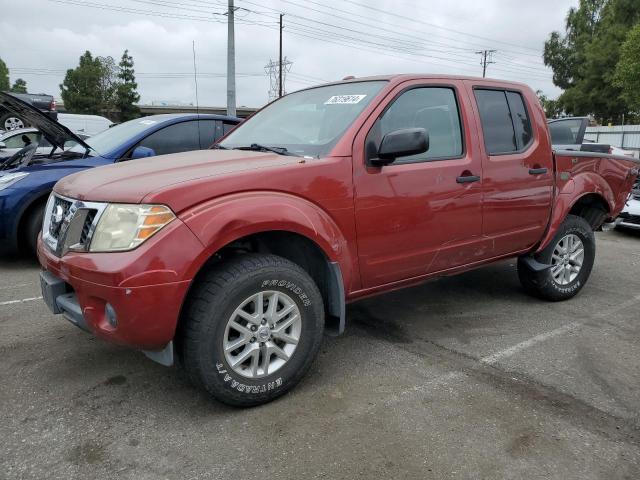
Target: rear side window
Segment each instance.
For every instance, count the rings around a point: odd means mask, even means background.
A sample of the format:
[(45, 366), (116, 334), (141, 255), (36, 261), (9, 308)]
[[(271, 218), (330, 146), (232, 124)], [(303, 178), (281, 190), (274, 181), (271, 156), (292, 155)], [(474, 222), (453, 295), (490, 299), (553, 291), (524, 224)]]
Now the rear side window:
[(516, 136), (506, 95), (504, 91), (494, 90), (486, 90), (476, 89), (475, 94), (480, 114), (485, 145), (488, 155), (513, 152), (518, 151)]
[(518, 150), (523, 150), (531, 141), (533, 137), (531, 123), (521, 94), (515, 92), (507, 91), (506, 94), (514, 126)]
[(198, 120), (199, 127), (200, 143), (200, 149), (206, 149), (220, 137), (219, 132), (219, 126), (220, 122), (212, 120)]
[(200, 138), (198, 125), (198, 121), (188, 121), (171, 125), (153, 133), (143, 140), (139, 145), (145, 147), (153, 149), (156, 155), (161, 155), (196, 150), (200, 149)]

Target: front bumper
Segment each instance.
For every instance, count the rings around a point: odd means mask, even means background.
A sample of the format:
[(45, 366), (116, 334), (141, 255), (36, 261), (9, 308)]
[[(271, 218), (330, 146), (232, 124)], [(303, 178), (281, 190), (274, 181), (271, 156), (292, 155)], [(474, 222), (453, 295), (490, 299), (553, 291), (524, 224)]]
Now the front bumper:
[(186, 296), (192, 277), (189, 273), (197, 255), (203, 251), (202, 245), (188, 228), (180, 221), (175, 221), (140, 247), (128, 252), (100, 253), (68, 253), (59, 259), (40, 239), (38, 243), (38, 257), (43, 269), (41, 280), (43, 298), (53, 313), (60, 314), (79, 327), (107, 341), (144, 350), (162, 350), (173, 340), (183, 301)]

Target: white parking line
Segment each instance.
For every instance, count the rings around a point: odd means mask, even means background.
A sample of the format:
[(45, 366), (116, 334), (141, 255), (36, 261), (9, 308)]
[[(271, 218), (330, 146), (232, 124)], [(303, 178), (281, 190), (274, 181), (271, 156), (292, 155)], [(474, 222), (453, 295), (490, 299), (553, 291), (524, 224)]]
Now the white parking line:
[(22, 303), (39, 300), (43, 298), (44, 297), (40, 296), (38, 297), (34, 297), (23, 299), (0, 302), (0, 306)]
[(493, 364), (499, 360), (513, 355), (521, 351), (539, 343), (567, 332), (582, 325), (580, 322), (572, 322), (556, 329), (537, 335), (503, 350), (487, 356), (480, 358), (480, 362), (488, 364)]
[(29, 286), (35, 286), (34, 284), (30, 283), (24, 283), (22, 284), (17, 284), (5, 286), (0, 287), (0, 290), (5, 290), (12, 289)]
[[(504, 358), (509, 357), (523, 350), (554, 337), (558, 336), (580, 327), (587, 323), (589, 319), (583, 322), (572, 322), (553, 330), (539, 334), (515, 345), (503, 350), (479, 359), (480, 362), (491, 365)], [(640, 303), (640, 294), (628, 300), (606, 310), (595, 314), (589, 318), (594, 319), (603, 318)]]

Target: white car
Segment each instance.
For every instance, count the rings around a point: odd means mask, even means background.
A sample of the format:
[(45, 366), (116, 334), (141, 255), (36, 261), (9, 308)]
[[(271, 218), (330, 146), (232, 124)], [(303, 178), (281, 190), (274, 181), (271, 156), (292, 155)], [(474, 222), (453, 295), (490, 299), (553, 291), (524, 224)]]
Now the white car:
[(89, 137), (101, 132), (113, 126), (113, 122), (103, 116), (93, 115), (59, 113), (58, 116), (58, 122), (68, 128), (75, 133), (85, 137)]
[(0, 159), (7, 158), (28, 145), (33, 144), (37, 144), (39, 145), (37, 153), (48, 153), (53, 147), (42, 135), (36, 128), (24, 128), (8, 131), (7, 131), (0, 135)]
[(622, 227), (640, 230), (640, 175), (635, 183), (630, 196), (624, 209), (616, 221), (617, 225)]

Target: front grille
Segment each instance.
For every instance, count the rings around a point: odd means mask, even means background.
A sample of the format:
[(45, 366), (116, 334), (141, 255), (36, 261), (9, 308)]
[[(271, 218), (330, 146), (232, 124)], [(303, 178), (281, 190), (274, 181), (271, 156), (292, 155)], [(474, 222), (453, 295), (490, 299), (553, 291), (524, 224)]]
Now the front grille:
[(82, 229), (79, 242), (78, 243), (84, 246), (88, 247), (87, 242), (91, 228), (97, 212), (95, 209), (92, 209), (87, 212)]
[(63, 221), (67, 216), (72, 204), (72, 202), (56, 196), (54, 198), (53, 207), (51, 211), (46, 213), (51, 216), (50, 219), (49, 233), (51, 237), (57, 240), (59, 236)]
[(103, 203), (87, 202), (69, 199), (53, 194), (48, 203), (43, 226), (43, 240), (56, 255), (63, 256), (69, 251), (88, 251), (91, 241), (91, 237), (101, 214), (107, 206)]

